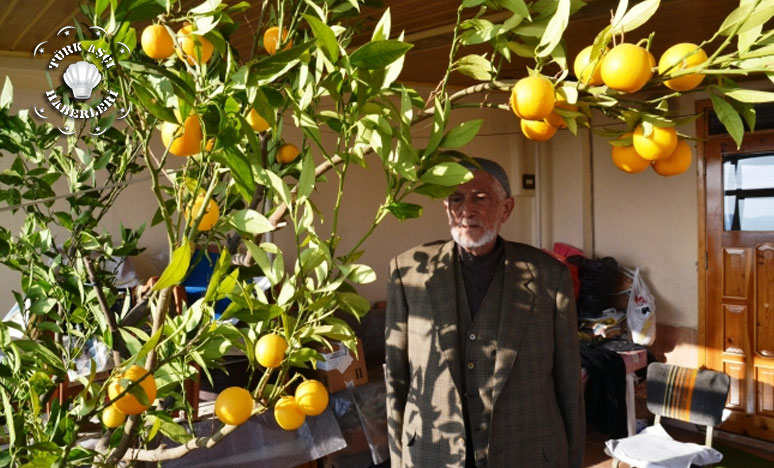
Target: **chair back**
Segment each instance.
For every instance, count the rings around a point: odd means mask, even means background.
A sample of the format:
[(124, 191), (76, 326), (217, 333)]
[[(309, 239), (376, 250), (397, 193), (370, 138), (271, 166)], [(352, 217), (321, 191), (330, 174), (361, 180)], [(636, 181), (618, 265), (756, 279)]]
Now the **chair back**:
[(647, 371), (647, 407), (650, 412), (656, 415), (711, 427), (718, 425), (721, 421), (730, 385), (730, 377), (724, 373), (710, 370), (692, 369), (669, 364), (654, 362), (649, 365)]

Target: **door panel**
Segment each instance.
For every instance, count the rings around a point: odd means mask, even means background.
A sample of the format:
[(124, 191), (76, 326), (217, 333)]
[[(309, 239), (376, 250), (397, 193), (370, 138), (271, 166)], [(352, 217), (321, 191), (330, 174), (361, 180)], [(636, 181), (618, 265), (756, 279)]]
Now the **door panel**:
[(755, 135), (746, 135), (742, 149), (738, 149), (730, 139), (716, 137), (704, 143), (705, 188), (706, 192), (705, 220), (706, 272), (704, 288), (706, 299), (702, 325), (705, 338), (707, 367), (726, 372), (732, 378), (727, 407), (732, 413), (721, 429), (774, 441), (774, 134)]

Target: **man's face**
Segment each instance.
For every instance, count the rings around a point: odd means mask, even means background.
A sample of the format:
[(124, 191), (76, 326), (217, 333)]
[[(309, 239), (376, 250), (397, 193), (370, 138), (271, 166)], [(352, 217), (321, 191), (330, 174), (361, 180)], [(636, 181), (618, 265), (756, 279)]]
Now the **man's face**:
[(505, 192), (494, 177), (483, 171), (474, 171), (472, 180), (460, 186), (444, 201), (452, 236), (457, 243), (475, 255), (481, 255), (488, 252), (493, 248), (501, 226), (508, 218), (513, 208), (514, 202), (512, 198), (506, 197)]

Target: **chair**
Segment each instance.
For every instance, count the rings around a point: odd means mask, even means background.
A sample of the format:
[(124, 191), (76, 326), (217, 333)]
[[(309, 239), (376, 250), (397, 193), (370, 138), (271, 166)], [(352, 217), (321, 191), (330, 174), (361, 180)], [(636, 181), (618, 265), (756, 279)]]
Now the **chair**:
[[(634, 467), (646, 468), (688, 468), (693, 464), (702, 466), (719, 462), (722, 458), (722, 454), (711, 447), (714, 427), (721, 422), (730, 384), (729, 376), (721, 372), (693, 369), (662, 363), (651, 363), (647, 370), (647, 408), (655, 417), (654, 425), (646, 428), (638, 434), (625, 438), (607, 440), (605, 452), (613, 458), (613, 467), (617, 468), (620, 460)], [(705, 446), (677, 441), (670, 437), (660, 424), (661, 416), (699, 425), (706, 426)]]

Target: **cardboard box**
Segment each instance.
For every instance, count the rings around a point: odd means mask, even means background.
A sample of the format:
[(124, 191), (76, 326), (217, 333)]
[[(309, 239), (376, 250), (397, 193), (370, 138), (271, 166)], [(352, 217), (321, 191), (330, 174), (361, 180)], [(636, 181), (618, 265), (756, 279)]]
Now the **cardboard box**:
[(347, 348), (340, 342), (332, 342), (333, 350), (325, 349), (319, 350), (325, 360), (321, 360), (317, 362), (317, 369), (314, 373), (314, 377), (322, 382), (331, 394), (332, 393), (346, 389), (346, 382), (351, 381), (355, 386), (362, 385), (368, 382), (367, 370), (362, 342), (358, 339), (357, 345), (358, 355), (357, 357)]

